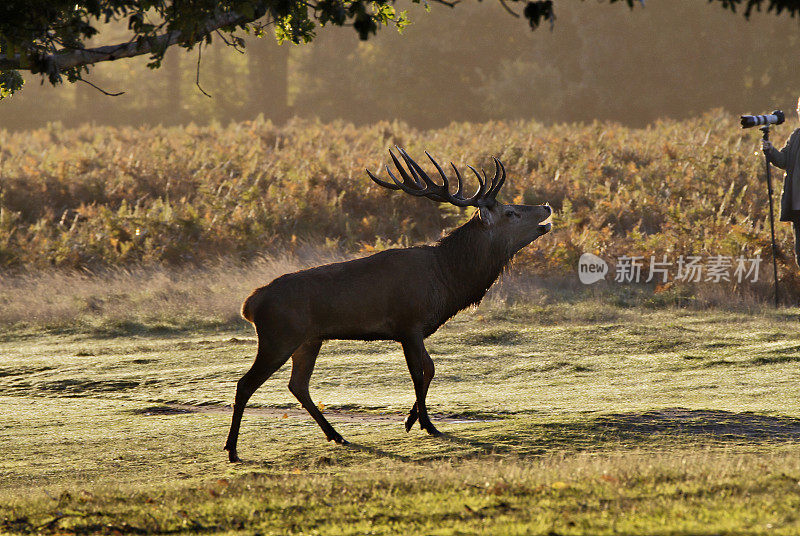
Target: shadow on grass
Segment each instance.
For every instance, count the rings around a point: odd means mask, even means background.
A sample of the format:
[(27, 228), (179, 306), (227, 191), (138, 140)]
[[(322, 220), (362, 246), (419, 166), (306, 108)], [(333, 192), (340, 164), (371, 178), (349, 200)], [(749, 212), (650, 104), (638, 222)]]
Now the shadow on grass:
[(767, 415), (751, 412), (738, 413), (720, 410), (694, 410), (682, 408), (668, 408), (640, 413), (611, 414), (598, 417), (594, 422), (598, 428), (626, 439), (645, 440), (653, 435), (690, 439), (707, 439), (745, 443), (755, 443), (763, 441), (800, 441), (800, 419), (784, 416)]
[[(445, 422), (443, 434), (434, 438), (423, 434), (402, 446), (393, 440), (369, 444), (349, 443), (343, 451), (408, 463), (416, 463), (447, 459), (463, 460), (491, 456), (539, 456), (556, 452), (585, 452), (626, 449), (655, 449), (705, 446), (770, 445), (800, 442), (800, 418), (747, 412), (677, 408), (668, 408), (641, 412), (594, 414), (555, 419), (519, 415), (499, 420), (473, 422), (466, 428), (458, 428), (453, 432)], [(361, 458), (340, 458), (311, 449), (292, 460), (290, 465), (309, 466), (319, 465), (318, 461), (350, 464)], [(355, 420), (368, 419), (366, 415), (355, 415)], [(151, 408), (146, 409), (153, 414), (163, 414)]]
[(510, 448), (508, 446), (493, 442), (457, 436), (450, 433), (443, 432), (437, 439), (440, 440), (445, 441), (477, 451), (477, 453), (492, 454), (508, 454), (512, 453)]
[(163, 529), (155, 523), (155, 526), (146, 528), (133, 525), (126, 522), (115, 524), (104, 522), (78, 522), (66, 529), (61, 529), (59, 524), (62, 519), (77, 518), (102, 517), (103, 513), (87, 514), (66, 514), (58, 512), (53, 518), (41, 524), (34, 524), (26, 516), (14, 519), (6, 518), (0, 521), (0, 530), (8, 531), (9, 534), (22, 534), (43, 533), (84, 535), (103, 534), (181, 534), (192, 533), (196, 534), (215, 533), (222, 531), (226, 528), (219, 525), (206, 526), (195, 520), (188, 521), (185, 526), (177, 528)]
[(243, 326), (242, 321), (238, 319), (217, 320), (197, 319), (186, 320), (177, 318), (166, 320), (157, 319), (137, 321), (125, 319), (105, 319), (95, 325), (86, 325), (75, 328), (63, 327), (55, 332), (70, 333), (86, 333), (97, 339), (110, 339), (134, 335), (142, 337), (155, 337), (159, 338), (167, 336), (213, 332), (242, 330)]
[(762, 443), (793, 442), (800, 441), (800, 419), (792, 417), (745, 412), (676, 408), (668, 408), (641, 412), (605, 414), (579, 421), (554, 422), (535, 424), (529, 432), (529, 439), (519, 438), (527, 450), (542, 448), (546, 450), (587, 450), (599, 448), (650, 448), (685, 444), (734, 445), (757, 445)]
[(740, 413), (718, 410), (696, 410), (681, 408), (669, 408), (651, 411), (595, 415), (586, 418), (555, 421), (542, 421), (523, 419), (511, 419), (457, 434), (445, 433), (437, 439), (453, 446), (446, 452), (412, 457), (417, 461), (446, 457), (462, 459), (490, 455), (536, 456), (557, 451), (592, 451), (610, 449), (638, 449), (707, 445), (751, 445), (800, 442), (800, 418), (760, 414), (751, 412)]
[(415, 461), (412, 457), (386, 451), (377, 447), (350, 442), (344, 448), (352, 449), (354, 450), (371, 454), (377, 457), (383, 457), (407, 463)]

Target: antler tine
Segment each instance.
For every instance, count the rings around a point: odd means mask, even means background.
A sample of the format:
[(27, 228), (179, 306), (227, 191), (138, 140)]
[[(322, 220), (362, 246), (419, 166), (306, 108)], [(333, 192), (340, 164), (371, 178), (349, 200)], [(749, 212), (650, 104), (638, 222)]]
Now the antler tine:
[(475, 168), (470, 165), (467, 165), (473, 172), (476, 176), (478, 180), (479, 184), (479, 188), (475, 195), (470, 199), (474, 199), (478, 200), (484, 197), (486, 193), (486, 183), (481, 175)]
[[(390, 149), (389, 151), (390, 156), (396, 167), (400, 173), (403, 179), (403, 183), (408, 186), (422, 188), (422, 184), (417, 178), (415, 174), (413, 178), (409, 177), (405, 170), (398, 159)], [(387, 171), (389, 171), (389, 167), (387, 165)], [(403, 151), (401, 150), (398, 148), (399, 151)], [(412, 172), (413, 175), (413, 169)]]
[[(387, 165), (387, 172), (395, 184), (393, 185), (379, 180), (378, 184), (383, 185), (395, 190), (399, 189), (414, 196), (421, 197), (427, 197), (438, 202), (444, 202), (448, 200), (441, 192), (441, 187), (428, 179), (424, 187), (418, 176), (419, 176), (410, 163), (409, 170), (413, 176), (410, 177), (401, 163), (401, 162), (390, 149), (389, 153), (396, 167), (403, 179), (403, 181), (398, 180)], [(404, 160), (411, 159), (402, 149), (397, 148)], [(414, 164), (418, 170), (419, 168), (414, 162)]]
[(410, 157), (400, 148), (398, 148), (401, 156), (406, 163), (408, 170), (416, 183), (420, 188), (430, 186), (430, 182), (424, 179), (428, 179), (424, 173), (422, 173), (423, 177), (421, 179), (420, 175), (410, 161), (409, 163)]
[(441, 186), (435, 183), (419, 165), (408, 155), (404, 149), (398, 148), (402, 157), (406, 162), (412, 175), (419, 181), (420, 178), (428, 188), (441, 188)]
[(395, 176), (387, 166), (387, 172), (395, 184), (393, 189), (398, 189), (410, 194), (414, 196), (422, 196), (427, 195), (425, 191), (421, 189), (406, 185), (395, 177)]
[(420, 190), (414, 186), (405, 185), (405, 181), (399, 181), (395, 176), (387, 164), (387, 172), (390, 177), (398, 188), (404, 191), (411, 193), (415, 195)]
[(491, 182), (492, 185), (487, 194), (487, 199), (496, 199), (496, 197), (503, 185), (506, 178), (506, 172), (502, 163), (495, 157), (493, 157), (494, 162), (496, 167), (495, 174)]
[[(367, 174), (374, 182), (383, 187), (394, 190), (400, 190), (401, 188), (394, 184), (389, 183), (378, 178), (368, 169), (366, 169)], [(394, 179), (390, 171), (389, 173), (391, 177)], [(388, 165), (387, 170), (388, 172)], [(396, 178), (395, 181), (396, 183)]]
[(426, 156), (428, 157), (436, 168), (443, 180), (442, 190), (444, 194), (448, 199), (450, 202), (452, 197), (450, 191), (449, 181), (444, 171), (437, 161), (432, 157), (428, 151), (425, 151)]
[[(414, 196), (425, 196), (429, 195), (429, 192), (418, 187), (409, 186), (396, 178), (387, 164), (386, 170), (394, 184), (382, 180), (378, 178), (368, 169), (366, 170), (369, 177), (377, 184), (392, 190), (401, 190)], [(407, 176), (403, 169), (399, 164), (399, 162), (394, 159), (400, 173), (406, 180)]]
[(500, 160), (495, 158), (496, 161), (500, 168), (501, 172), (501, 177), (496, 188), (495, 193), (495, 198), (503, 186), (506, 180), (506, 171), (504, 166)]
[(404, 149), (398, 148), (401, 154), (408, 164), (410, 169), (425, 182), (427, 186), (425, 191), (431, 191), (425, 195), (434, 200), (441, 202), (447, 202), (456, 206), (462, 207), (469, 206), (477, 206), (478, 198), (474, 198), (465, 199), (462, 197), (456, 197), (451, 194), (449, 188), (449, 180), (445, 172), (430, 154), (426, 152), (428, 157), (436, 167), (440, 174), (443, 180), (443, 185), (436, 184), (412, 158), (406, 153)]
[[(420, 178), (425, 183), (424, 194), (427, 197), (438, 202), (451, 202), (449, 191), (449, 182), (446, 175), (442, 174), (443, 181), (443, 185), (436, 184), (419, 165), (408, 155), (404, 149), (398, 147), (398, 150), (408, 166), (411, 173), (418, 182)], [(433, 160), (427, 152), (425, 153)], [(433, 161), (437, 166), (439, 170), (437, 163)], [(422, 187), (422, 183), (418, 186)]]
[(458, 169), (451, 160), (450, 164), (453, 169), (456, 175), (458, 186), (457, 190), (454, 195), (454, 197), (463, 198), (462, 196), (463, 184), (463, 180)]

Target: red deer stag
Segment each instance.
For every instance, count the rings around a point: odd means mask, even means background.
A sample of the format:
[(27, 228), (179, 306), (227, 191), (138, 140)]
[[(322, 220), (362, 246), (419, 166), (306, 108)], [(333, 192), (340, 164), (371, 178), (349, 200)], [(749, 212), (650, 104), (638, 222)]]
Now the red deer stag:
[(364, 258), (321, 266), (284, 275), (253, 292), (243, 304), (242, 316), (254, 325), (259, 342), (254, 364), (237, 383), (232, 422), (225, 448), (232, 462), (238, 461), (237, 442), (243, 410), (252, 394), (291, 357), (292, 367), (289, 389), (322, 429), (328, 439), (340, 444), (347, 443), (325, 418), (309, 396), (309, 382), (322, 341), (331, 339), (394, 340), (402, 345), (416, 394), (416, 401), (404, 423), (407, 431), (419, 420), (421, 428), (434, 436), (440, 434), (431, 422), (426, 409), (426, 395), (434, 373), (434, 364), (424, 345), (424, 340), (459, 311), (480, 301), (517, 251), (549, 231), (552, 224), (544, 222), (552, 213), (548, 205), (504, 205), (495, 200), (506, 178), (504, 166), (495, 158), (495, 176), (490, 180), (470, 166), (480, 185), (472, 197), (462, 197), (463, 181), (457, 168), (451, 162), (457, 182), (456, 193), (451, 192), (450, 180), (436, 161), (426, 153), (441, 176), (442, 184), (435, 183), (403, 149), (397, 149), (408, 170), (390, 150), (390, 156), (403, 180), (398, 180), (387, 167), (392, 183), (383, 181), (367, 170), (371, 179), (380, 186), (460, 207), (474, 206), (478, 209), (471, 219), (432, 245), (386, 250)]

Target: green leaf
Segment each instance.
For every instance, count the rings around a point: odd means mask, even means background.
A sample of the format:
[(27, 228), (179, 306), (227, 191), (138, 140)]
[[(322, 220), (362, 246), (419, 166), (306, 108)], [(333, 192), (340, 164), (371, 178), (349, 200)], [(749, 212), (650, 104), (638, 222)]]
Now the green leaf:
[(24, 80), (19, 72), (15, 70), (6, 70), (4, 71), (0, 71), (0, 99), (6, 98), (12, 96), (14, 93), (22, 88), (24, 84)]

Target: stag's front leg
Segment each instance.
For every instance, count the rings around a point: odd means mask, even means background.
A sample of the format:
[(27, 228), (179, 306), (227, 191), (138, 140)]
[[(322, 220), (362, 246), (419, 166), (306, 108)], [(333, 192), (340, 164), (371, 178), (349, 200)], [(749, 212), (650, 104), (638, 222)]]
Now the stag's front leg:
[(431, 422), (427, 413), (426, 400), (427, 391), (434, 374), (434, 366), (433, 362), (424, 346), (422, 335), (417, 335), (401, 342), (414, 386), (416, 395), (416, 401), (405, 421), (406, 430), (409, 431), (418, 417), (422, 429), (434, 436), (442, 435)]

